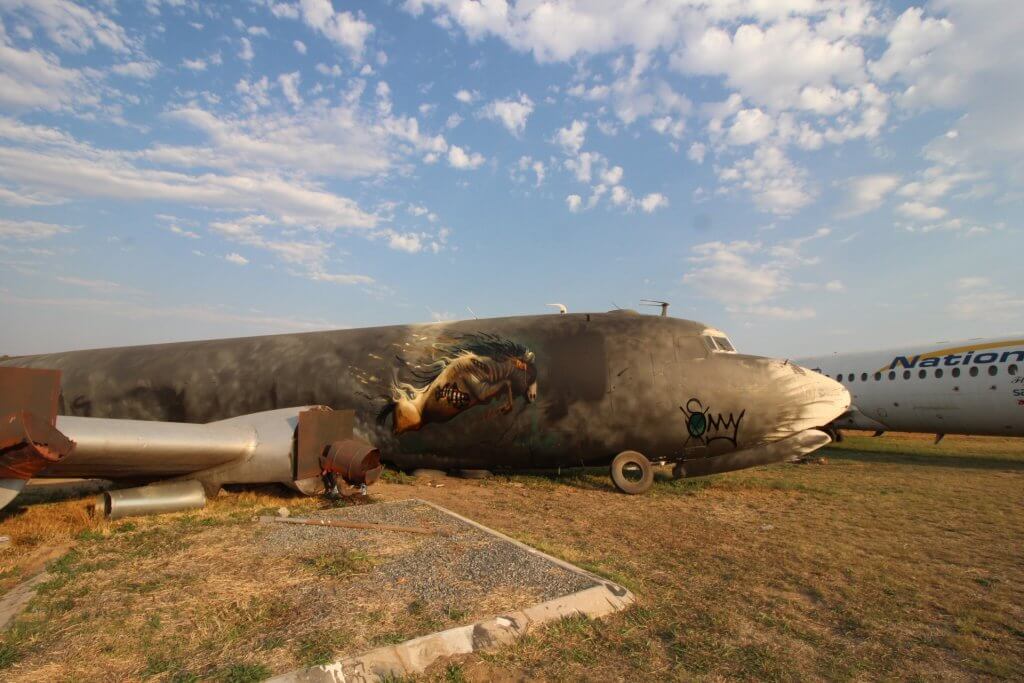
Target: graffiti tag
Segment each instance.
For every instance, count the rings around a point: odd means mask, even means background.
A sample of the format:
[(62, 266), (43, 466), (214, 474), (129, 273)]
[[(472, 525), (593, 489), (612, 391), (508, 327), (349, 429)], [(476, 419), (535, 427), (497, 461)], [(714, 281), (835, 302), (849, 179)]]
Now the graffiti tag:
[(688, 435), (684, 447), (694, 440), (705, 446), (716, 440), (728, 440), (735, 448), (737, 445), (738, 431), (745, 413), (745, 409), (737, 415), (731, 412), (727, 414), (717, 413), (711, 413), (710, 407), (705, 407), (699, 399), (691, 398), (681, 410), (685, 416)]

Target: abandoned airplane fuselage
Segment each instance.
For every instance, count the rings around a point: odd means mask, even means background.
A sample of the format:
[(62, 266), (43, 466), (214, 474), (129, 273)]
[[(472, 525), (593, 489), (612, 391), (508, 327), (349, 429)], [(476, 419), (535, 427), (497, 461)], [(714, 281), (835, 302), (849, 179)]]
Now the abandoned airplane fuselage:
[[(827, 424), (847, 409), (850, 395), (838, 383), (788, 362), (716, 350), (707, 326), (691, 321), (619, 311), (610, 313), (528, 316), (78, 351), (9, 359), (5, 364), (62, 370), (61, 415), (204, 423), (282, 407), (317, 404), (356, 411), (356, 434), (379, 447), (384, 459), (400, 467), (514, 469), (606, 464), (621, 451), (639, 451), (652, 461), (682, 462), (687, 471), (706, 473), (761, 464), (765, 447)], [(80, 476), (74, 454), (45, 473), (50, 476)]]

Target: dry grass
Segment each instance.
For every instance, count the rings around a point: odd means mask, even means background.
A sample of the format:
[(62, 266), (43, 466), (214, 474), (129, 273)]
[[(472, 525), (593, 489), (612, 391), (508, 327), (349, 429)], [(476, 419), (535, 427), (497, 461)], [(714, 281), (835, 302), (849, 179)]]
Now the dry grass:
[[(102, 524), (86, 517), (74, 548), (49, 563), (50, 578), (0, 642), (0, 678), (6, 681), (71, 680), (257, 680), (300, 667), (326, 663), (343, 654), (397, 642), (538, 601), (533, 591), (516, 586), (458, 599), (458, 603), (432, 604), (415, 597), (406, 585), (381, 583), (373, 568), (433, 540), (429, 537), (397, 534), (371, 535), (354, 548), (338, 542), (317, 543), (296, 539), (292, 528), (254, 524), (253, 517), (271, 512), (284, 503), (297, 515), (331, 505), (326, 501), (296, 497), (271, 488), (221, 495), (202, 511)], [(21, 525), (20, 516), (48, 514), (58, 520), (83, 502), (43, 504), (36, 513), (23, 512), (10, 520)], [(76, 531), (63, 527), (60, 538)]]
[[(563, 477), (501, 477), (487, 481), (446, 480), (440, 489), (397, 477), (373, 489), (382, 500), (415, 497), (429, 499), (629, 586), (641, 597), (636, 608), (603, 622), (568, 619), (497, 653), (443, 664), (425, 678), (437, 680), (829, 679), (1021, 679), (1024, 675), (1024, 444), (1020, 440), (948, 438), (936, 448), (928, 437), (888, 435), (879, 439), (854, 435), (826, 453), (828, 465), (777, 465), (700, 480), (671, 481), (662, 476), (649, 496), (628, 497), (614, 492), (603, 473), (577, 473)], [(284, 504), (295, 510), (320, 505), (272, 488), (222, 496), (200, 513), (106, 525), (81, 514), (79, 502), (45, 503), (0, 518), (0, 530), (17, 538), (3, 559), (8, 572), (25, 565), (40, 547), (81, 536), (74, 553), (57, 564), (52, 581), (0, 647), (0, 674), (6, 679), (78, 678), (188, 680), (187, 676), (243, 680), (412, 635), (415, 628), (455, 623), (462, 619), (405, 604), (393, 614), (366, 604), (348, 606), (349, 621), (338, 622), (325, 642), (323, 624), (295, 594), (327, 574), (337, 582), (356, 580), (364, 558), (348, 556), (335, 565), (330, 559), (266, 557), (244, 550), (252, 514)], [(268, 576), (294, 586), (294, 591), (269, 590)]]

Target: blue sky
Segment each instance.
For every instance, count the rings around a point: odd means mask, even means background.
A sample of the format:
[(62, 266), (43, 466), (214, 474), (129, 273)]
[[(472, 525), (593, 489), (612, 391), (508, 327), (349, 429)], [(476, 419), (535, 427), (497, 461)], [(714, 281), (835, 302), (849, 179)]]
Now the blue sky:
[(638, 306), (640, 298), (667, 299), (674, 315), (705, 321), (729, 332), (742, 351), (787, 356), (1024, 331), (1020, 262), (1024, 167), (1024, 19), (1016, 0), (887, 3), (862, 0), (654, 0), (631, 2), (417, 0), (356, 3), (337, 0), (139, 1), (0, 0), (0, 354), (463, 318), (548, 312), (551, 301), (581, 312)]

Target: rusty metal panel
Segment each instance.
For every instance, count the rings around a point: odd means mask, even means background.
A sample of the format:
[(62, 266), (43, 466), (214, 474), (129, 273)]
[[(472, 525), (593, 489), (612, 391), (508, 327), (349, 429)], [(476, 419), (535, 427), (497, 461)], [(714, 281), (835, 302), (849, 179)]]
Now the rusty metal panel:
[(295, 466), (295, 481), (318, 476), (322, 473), (321, 457), (325, 455), (328, 448), (333, 442), (351, 439), (353, 432), (355, 415), (353, 410), (332, 410), (328, 408), (315, 408), (299, 413)]
[(47, 419), (23, 411), (10, 414), (0, 419), (0, 479), (17, 479), (28, 480), (44, 469), (68, 455), (74, 448), (75, 444), (54, 427)]
[(55, 423), (61, 387), (61, 374), (59, 370), (39, 369), (0, 366), (0, 416), (23, 412), (30, 413), (38, 419), (47, 420), (52, 427)]

